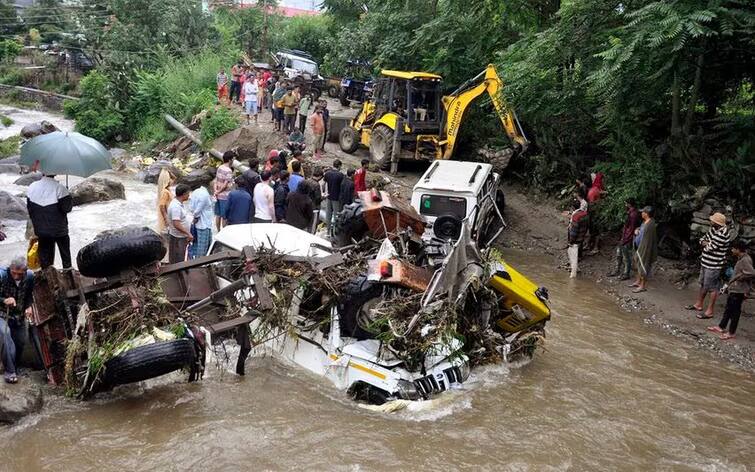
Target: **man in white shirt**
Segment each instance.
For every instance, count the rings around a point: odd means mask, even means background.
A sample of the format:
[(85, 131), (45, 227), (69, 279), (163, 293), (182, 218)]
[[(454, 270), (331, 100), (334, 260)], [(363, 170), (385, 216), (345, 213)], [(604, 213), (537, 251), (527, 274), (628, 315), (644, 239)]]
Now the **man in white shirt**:
[(258, 107), (257, 108), (259, 87), (254, 75), (250, 75), (244, 84), (244, 88), (245, 106), (247, 118), (247, 124), (250, 124), (252, 115), (254, 118), (255, 124), (257, 123)]
[(72, 209), (72, 198), (67, 189), (63, 185), (56, 181), (54, 175), (45, 175), (43, 178), (31, 184), (27, 192), (27, 207), (34, 230), (39, 242), (38, 248), (40, 264), (43, 269), (49, 266), (53, 265), (56, 245), (60, 254), (63, 268), (71, 268), (71, 261), (70, 244), (67, 215)]
[(167, 209), (169, 223), (168, 227), (169, 245), (169, 263), (175, 263), (184, 261), (187, 247), (189, 243), (194, 241), (190, 231), (191, 219), (190, 215), (184, 207), (184, 203), (189, 199), (191, 193), (190, 186), (183, 184), (179, 184), (176, 188), (175, 193), (175, 197), (171, 202)]
[(254, 223), (269, 223), (276, 222), (275, 216), (274, 197), (274, 191), (270, 184), (271, 175), (271, 171), (264, 171), (261, 175), (262, 181), (255, 186), (254, 191), (254, 206), (255, 208)]

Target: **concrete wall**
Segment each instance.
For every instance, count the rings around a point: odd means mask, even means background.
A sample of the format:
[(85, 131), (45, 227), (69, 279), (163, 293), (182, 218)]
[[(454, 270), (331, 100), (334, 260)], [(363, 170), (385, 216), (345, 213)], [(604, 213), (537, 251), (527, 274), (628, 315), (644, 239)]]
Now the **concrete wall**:
[(0, 96), (5, 96), (12, 95), (23, 101), (38, 103), (42, 107), (47, 109), (59, 111), (63, 109), (63, 102), (66, 100), (78, 100), (78, 97), (63, 95), (25, 87), (4, 85), (0, 85)]

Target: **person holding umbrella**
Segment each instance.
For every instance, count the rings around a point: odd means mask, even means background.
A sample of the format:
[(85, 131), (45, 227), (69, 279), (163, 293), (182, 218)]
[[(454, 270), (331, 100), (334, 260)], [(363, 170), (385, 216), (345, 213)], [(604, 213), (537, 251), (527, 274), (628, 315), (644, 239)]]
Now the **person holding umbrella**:
[(67, 188), (55, 180), (55, 176), (63, 174), (87, 177), (99, 171), (112, 168), (110, 153), (96, 140), (78, 133), (56, 131), (51, 133), (34, 137), (22, 146), (19, 164), (38, 169), (45, 177), (30, 185), (27, 195), (27, 205), (32, 224), (39, 241), (38, 246), (40, 264), (43, 269), (53, 265), (56, 244), (60, 253), (63, 268), (71, 268), (70, 244), (67, 215), (72, 209), (72, 199)]

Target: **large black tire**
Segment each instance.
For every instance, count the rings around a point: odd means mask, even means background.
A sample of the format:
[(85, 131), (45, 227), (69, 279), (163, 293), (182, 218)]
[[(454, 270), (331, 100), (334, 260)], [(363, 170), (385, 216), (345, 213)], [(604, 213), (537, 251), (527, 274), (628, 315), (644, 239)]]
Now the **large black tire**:
[(393, 144), (394, 131), (383, 125), (378, 125), (373, 129), (370, 140), (370, 146), (369, 146), (371, 162), (381, 169), (386, 170), (390, 167)]
[(111, 359), (105, 363), (105, 368), (102, 378), (103, 389), (108, 389), (118, 385), (133, 383), (157, 377), (192, 365), (195, 361), (197, 355), (193, 340), (186, 338), (171, 341), (159, 342), (135, 348)]
[(97, 236), (94, 241), (81, 249), (77, 256), (77, 265), (81, 274), (88, 277), (107, 277), (116, 275), (129, 268), (138, 268), (161, 260), (166, 252), (162, 238), (154, 231), (146, 227), (128, 227), (117, 230), (102, 233)]
[(338, 308), (340, 317), (340, 328), (343, 336), (351, 337), (361, 340), (374, 338), (376, 334), (366, 330), (368, 323), (366, 320), (368, 317), (364, 310), (382, 299), (383, 289), (383, 285), (367, 280), (365, 276), (360, 276), (347, 284), (343, 289), (342, 294), (339, 300)]
[(339, 97), (340, 87), (335, 85), (330, 85), (328, 88), (327, 92), (329, 97), (332, 98), (337, 98)]
[(312, 95), (312, 100), (313, 102), (317, 102), (320, 98), (322, 94), (322, 92), (319, 88), (313, 87), (310, 91), (311, 97)]
[(341, 91), (339, 95), (339, 101), (342, 106), (347, 108), (350, 107), (350, 102), (348, 98), (347, 97), (347, 93), (345, 89), (341, 89)]
[(363, 206), (360, 200), (347, 205), (335, 216), (334, 229), (334, 241), (337, 247), (340, 247), (352, 244), (352, 241), (359, 241), (367, 234), (368, 227), (363, 215)]
[(346, 126), (339, 132), (339, 145), (342, 151), (350, 154), (354, 153), (357, 149), (359, 145), (359, 136), (357, 130), (356, 130), (350, 126)]

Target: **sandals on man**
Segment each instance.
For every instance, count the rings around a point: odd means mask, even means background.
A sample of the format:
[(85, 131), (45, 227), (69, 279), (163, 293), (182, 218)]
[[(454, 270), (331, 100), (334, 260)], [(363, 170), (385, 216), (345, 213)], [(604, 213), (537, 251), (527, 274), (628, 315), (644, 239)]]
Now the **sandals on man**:
[(14, 374), (10, 374), (12, 375), (5, 376), (4, 379), (6, 383), (11, 384), (16, 384), (18, 381), (18, 379), (16, 375)]
[(724, 341), (729, 340), (735, 339), (737, 337), (733, 334), (724, 332), (720, 337), (720, 339)]
[(685, 310), (694, 311), (702, 311), (703, 309), (704, 308), (699, 308), (694, 305), (695, 304), (692, 304), (685, 306)]
[(724, 331), (718, 326), (709, 326), (711, 327), (707, 327), (707, 331), (714, 332), (712, 333), (722, 334)]
[(715, 316), (713, 315), (706, 315), (702, 313), (698, 314), (695, 316), (699, 319), (711, 319)]

